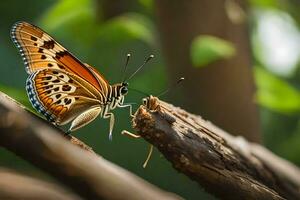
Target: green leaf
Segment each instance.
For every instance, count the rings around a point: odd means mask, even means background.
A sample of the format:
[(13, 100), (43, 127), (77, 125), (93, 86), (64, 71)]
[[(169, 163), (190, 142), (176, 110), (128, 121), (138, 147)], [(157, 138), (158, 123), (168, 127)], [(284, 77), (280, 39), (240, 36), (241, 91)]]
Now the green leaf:
[(195, 67), (202, 67), (220, 59), (227, 59), (231, 57), (235, 54), (235, 48), (233, 44), (227, 41), (213, 36), (207, 35), (202, 35), (195, 38), (192, 43), (191, 48), (190, 54), (192, 62)]
[(263, 8), (279, 8), (280, 6), (280, 4), (278, 0), (250, 0), (250, 4), (253, 6), (255, 6)]
[(150, 45), (155, 45), (154, 32), (154, 26), (151, 20), (150, 20), (144, 15), (136, 13), (126, 13), (103, 22), (96, 22), (95, 10), (93, 10), (93, 5), (91, 0), (81, 0), (77, 1), (67, 0), (62, 0), (49, 10), (45, 16), (41, 20), (41, 25), (47, 28), (48, 32), (54, 31), (56, 35), (64, 36), (61, 38), (69, 38), (65, 36), (73, 37), (75, 35), (77, 36), (76, 41), (82, 46), (90, 46), (99, 40), (109, 42), (116, 44), (133, 40), (140, 40)]
[(71, 21), (75, 19), (86, 18), (87, 16), (91, 17), (92, 16), (94, 12), (92, 9), (92, 5), (91, 0), (79, 0), (75, 1), (71, 0), (62, 0), (57, 2), (54, 6), (50, 8), (46, 14), (42, 17), (41, 22), (42, 25), (47, 27), (49, 30), (53, 30), (58, 28), (68, 21)]
[(139, 3), (147, 9), (147, 10), (152, 11), (154, 7), (154, 3), (153, 0), (138, 0)]
[(98, 37), (101, 37), (102, 39), (116, 43), (118, 42), (122, 42), (135, 39), (143, 41), (151, 46), (155, 45), (154, 28), (153, 24), (148, 18), (143, 15), (135, 13), (128, 13), (123, 15), (116, 17), (100, 25), (98, 29)]
[[(41, 27), (45, 27), (47, 31), (59, 38), (64, 38), (64, 43), (71, 43), (75, 46), (87, 47), (93, 44), (96, 35), (95, 32), (96, 27), (95, 14), (92, 4), (92, 0), (80, 0), (76, 1), (68, 0), (62, 0), (57, 2), (54, 6), (49, 9), (45, 15), (41, 18), (40, 23)], [(73, 38), (76, 34), (76, 39)]]
[(274, 111), (286, 114), (295, 113), (300, 111), (300, 92), (285, 81), (276, 77), (270, 73), (258, 67), (255, 67), (255, 78), (258, 89), (256, 93), (256, 101), (262, 106)]

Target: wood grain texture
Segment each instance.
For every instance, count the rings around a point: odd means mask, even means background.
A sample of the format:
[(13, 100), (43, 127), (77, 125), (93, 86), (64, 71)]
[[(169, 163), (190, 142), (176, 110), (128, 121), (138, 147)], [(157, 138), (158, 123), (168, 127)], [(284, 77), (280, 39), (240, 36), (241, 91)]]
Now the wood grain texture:
[(83, 150), (76, 145), (71, 144), (58, 130), (44, 120), (39, 120), (31, 114), (27, 112), (4, 94), (0, 92), (0, 146), (5, 148), (57, 179), (59, 182), (68, 187), (75, 193), (85, 199), (128, 199), (132, 200), (137, 199), (168, 199), (172, 200), (181, 198), (174, 194), (164, 191), (140, 178), (126, 170), (102, 158), (96, 154)]
[(156, 147), (172, 164), (174, 168), (196, 181), (208, 191), (212, 194), (222, 199), (300, 199), (300, 170), (292, 164), (278, 157), (258, 144), (251, 143), (240, 137), (235, 137), (227, 133), (200, 117), (189, 113), (179, 108), (167, 103), (152, 97), (152, 108), (141, 106), (136, 113), (133, 126), (141, 136)]

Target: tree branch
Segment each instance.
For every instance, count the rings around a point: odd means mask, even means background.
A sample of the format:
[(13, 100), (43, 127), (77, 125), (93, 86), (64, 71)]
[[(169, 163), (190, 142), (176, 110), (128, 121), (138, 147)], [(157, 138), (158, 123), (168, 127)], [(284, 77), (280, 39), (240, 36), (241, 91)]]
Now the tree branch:
[(152, 144), (156, 146), (163, 155), (172, 163), (174, 168), (188, 176), (203, 186), (206, 190), (222, 199), (300, 199), (300, 171), (297, 167), (273, 154), (260, 145), (248, 142), (244, 139), (240, 137), (234, 137), (222, 130), (218, 128), (208, 121), (203, 120), (200, 116), (196, 116), (165, 102), (161, 101), (154, 97), (151, 97), (146, 106), (140, 106), (133, 120), (133, 126), (142, 137)]
[[(34, 119), (35, 120), (43, 122), (45, 121), (39, 117), (35, 115), (28, 109), (25, 106), (18, 102), (16, 100), (5, 94), (0, 91), (0, 97), (1, 103), (8, 107), (12, 110), (17, 112), (21, 109), (20, 108), (29, 113)], [(67, 139), (73, 144), (78, 146), (79, 147), (92, 153), (96, 153), (92, 150), (92, 148), (87, 145), (83, 142), (77, 138), (69, 134), (68, 136), (64, 131), (53, 125), (52, 127), (61, 135), (63, 136)], [(51, 124), (48, 125), (51, 126)]]
[(17, 104), (8, 99), (3, 93), (0, 93), (0, 146), (4, 147), (48, 173), (67, 186), (82, 197), (86, 199), (180, 199), (180, 197), (170, 193), (163, 191), (129, 172), (100, 157), (95, 154), (89, 153), (73, 145), (63, 137), (59, 131), (51, 126), (43, 120), (36, 120), (37, 118), (27, 113)]
[(39, 199), (48, 200), (80, 200), (81, 198), (65, 190), (60, 186), (40, 180), (26, 176), (16, 173), (11, 170), (0, 168), (0, 199), (18, 199), (35, 200)]

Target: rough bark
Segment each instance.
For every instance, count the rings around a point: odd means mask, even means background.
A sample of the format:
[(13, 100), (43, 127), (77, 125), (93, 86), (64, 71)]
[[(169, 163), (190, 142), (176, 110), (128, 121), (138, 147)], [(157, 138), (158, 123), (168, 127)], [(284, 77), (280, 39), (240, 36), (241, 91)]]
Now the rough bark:
[(146, 106), (140, 106), (133, 119), (134, 127), (140, 135), (153, 145), (172, 163), (174, 168), (190, 177), (204, 187), (207, 191), (221, 199), (300, 199), (300, 170), (291, 163), (278, 157), (258, 144), (248, 142), (241, 137), (235, 137), (218, 128), (208, 121), (203, 120), (200, 116), (196, 116), (181, 109), (173, 106), (156, 98), (151, 97)]
[(96, 154), (85, 151), (72, 144), (62, 136), (60, 132), (45, 121), (38, 120), (30, 114), (26, 112), (17, 104), (13, 102), (2, 93), (0, 93), (0, 145), (48, 173), (65, 185), (69, 187), (76, 193), (85, 199), (180, 199), (180, 197), (170, 193), (163, 191), (129, 172), (100, 157)]
[[(229, 19), (225, 4), (228, 0), (191, 0), (187, 1), (177, 0), (156, 0), (155, 4), (158, 26), (161, 39), (162, 49), (164, 54), (170, 80), (174, 82), (180, 77), (185, 77), (186, 79), (183, 85), (182, 106), (187, 109), (196, 113), (200, 113), (205, 117), (224, 129), (235, 135), (242, 135), (251, 141), (256, 142), (260, 142), (260, 129), (257, 108), (253, 100), (254, 92), (254, 83), (251, 68), (251, 52), (249, 47), (249, 43), (246, 20), (236, 23)], [(190, 50), (193, 38), (202, 34), (208, 35), (213, 35), (232, 42), (236, 49), (236, 55), (229, 59), (224, 59), (210, 64), (201, 68), (197, 68), (192, 65), (190, 57)], [(246, 1), (241, 0), (231, 1), (237, 3), (243, 8), (246, 8)]]
[[(17, 112), (20, 108), (25, 111), (32, 115), (31, 116), (35, 119), (33, 120), (44, 122), (44, 120), (37, 116), (33, 114), (32, 113), (31, 111), (21, 104), (12, 98), (5, 94), (0, 91), (0, 99), (1, 99), (3, 104), (6, 104), (9, 108), (10, 109)], [(52, 128), (56, 129), (57, 133), (58, 133), (63, 136), (73, 144), (76, 145), (81, 148), (92, 153), (96, 153), (92, 150), (92, 148), (87, 145), (83, 142), (77, 138), (71, 135), (72, 134), (67, 134), (62, 130), (55, 126), (52, 126)], [(51, 126), (50, 123), (49, 126)]]
[(44, 200), (81, 200), (80, 197), (68, 191), (66, 191), (60, 186), (40, 180), (26, 176), (20, 174), (4, 168), (0, 168), (0, 199), (18, 200), (22, 199), (31, 200), (43, 199)]

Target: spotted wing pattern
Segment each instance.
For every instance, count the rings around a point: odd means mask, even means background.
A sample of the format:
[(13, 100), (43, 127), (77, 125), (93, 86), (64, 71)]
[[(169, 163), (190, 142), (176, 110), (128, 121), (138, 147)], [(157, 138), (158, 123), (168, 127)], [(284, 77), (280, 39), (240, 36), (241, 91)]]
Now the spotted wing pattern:
[(58, 69), (67, 71), (76, 75), (87, 81), (89, 83), (99, 91), (106, 92), (108, 87), (108, 82), (100, 73), (96, 73), (80, 61), (68, 51), (61, 45), (45, 32), (39, 28), (33, 25), (26, 22), (17, 22), (13, 27), (11, 32), (11, 36), (13, 40), (20, 52), (23, 58), (26, 68), (27, 73), (30, 74), (42, 69)]
[(65, 124), (71, 121), (81, 113), (93, 107), (99, 106), (100, 104), (96, 97), (95, 93), (98, 92), (89, 83), (76, 75), (67, 72), (63, 70), (55, 69), (45, 69), (34, 72), (30, 75), (27, 80), (26, 85), (26, 89), (30, 100), (32, 104), (35, 109), (46, 117), (50, 121), (54, 122), (59, 125)]
[[(26, 89), (30, 100), (34, 108), (46, 117), (49, 121), (54, 122), (59, 125), (66, 124), (74, 119), (84, 113), (93, 113), (98, 114), (99, 109), (89, 112), (94, 106), (99, 107), (103, 102), (108, 92), (109, 84), (103, 76), (92, 67), (83, 63), (70, 53), (61, 45), (55, 41), (52, 37), (39, 28), (26, 22), (18, 22), (13, 27), (11, 31), (11, 36), (13, 41), (19, 50), (24, 61), (26, 70), (29, 76), (26, 82)], [(85, 124), (95, 116), (89, 117), (85, 121), (81, 115), (79, 124)]]

